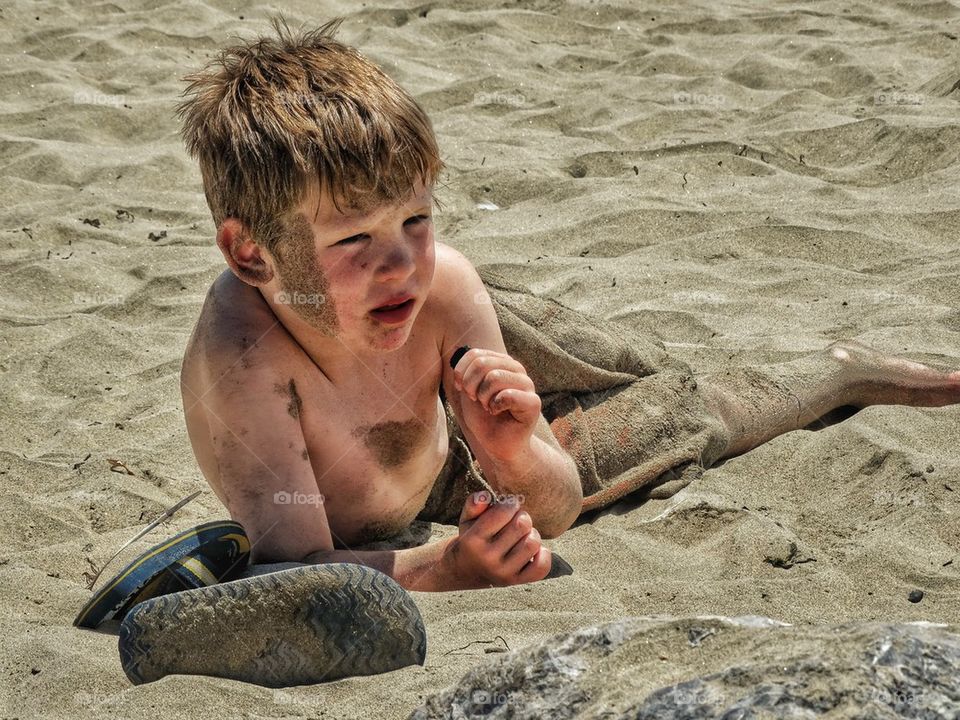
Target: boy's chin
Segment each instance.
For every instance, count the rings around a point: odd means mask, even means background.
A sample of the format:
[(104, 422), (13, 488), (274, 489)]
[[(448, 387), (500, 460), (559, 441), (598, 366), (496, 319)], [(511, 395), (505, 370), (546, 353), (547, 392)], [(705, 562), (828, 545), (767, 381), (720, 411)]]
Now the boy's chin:
[(395, 351), (404, 346), (410, 337), (412, 327), (407, 326), (395, 328), (368, 327), (359, 332), (349, 333), (340, 332), (335, 335), (340, 343), (355, 353), (387, 353)]
[(368, 319), (369, 323), (366, 327), (361, 340), (369, 351), (380, 352), (390, 352), (398, 350), (406, 344), (413, 330), (417, 314), (416, 310), (413, 315), (401, 324), (390, 326)]
[(410, 327), (404, 327), (377, 334), (367, 338), (368, 349), (377, 352), (392, 352), (397, 350), (404, 346), (409, 338), (410, 334)]

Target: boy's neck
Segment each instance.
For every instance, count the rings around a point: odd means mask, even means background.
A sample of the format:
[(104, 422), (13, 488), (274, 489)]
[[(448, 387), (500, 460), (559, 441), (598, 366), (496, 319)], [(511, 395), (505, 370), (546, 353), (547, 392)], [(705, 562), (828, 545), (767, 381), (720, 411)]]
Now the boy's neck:
[(338, 336), (325, 334), (305, 321), (287, 305), (271, 302), (267, 291), (261, 287), (260, 293), (280, 323), (297, 343), (318, 369), (333, 385), (343, 387), (359, 384), (364, 384), (371, 379), (370, 375), (379, 374), (385, 364), (390, 363), (395, 351), (380, 351), (367, 348), (361, 349), (351, 347)]

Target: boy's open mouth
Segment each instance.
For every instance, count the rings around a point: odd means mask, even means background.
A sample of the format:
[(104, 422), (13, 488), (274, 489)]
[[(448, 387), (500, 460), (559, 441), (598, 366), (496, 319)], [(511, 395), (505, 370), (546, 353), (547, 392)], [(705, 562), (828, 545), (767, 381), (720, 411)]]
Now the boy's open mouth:
[(397, 303), (386, 304), (378, 307), (371, 311), (372, 315), (382, 322), (393, 323), (400, 323), (405, 321), (411, 314), (415, 303), (415, 298), (407, 298), (407, 299)]
[(413, 302), (414, 300), (410, 299), (403, 302), (395, 304), (385, 305), (376, 308), (376, 311), (385, 311), (394, 310)]

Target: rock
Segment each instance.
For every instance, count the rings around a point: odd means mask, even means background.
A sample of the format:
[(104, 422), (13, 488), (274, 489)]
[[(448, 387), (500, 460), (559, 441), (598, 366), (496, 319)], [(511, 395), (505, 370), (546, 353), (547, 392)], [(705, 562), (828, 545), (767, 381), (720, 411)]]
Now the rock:
[(653, 720), (761, 718), (814, 718), (830, 712), (829, 718), (905, 718), (956, 719), (960, 710), (960, 628), (926, 623), (790, 626), (768, 618), (752, 617), (629, 618), (586, 628), (481, 662), (456, 685), (431, 697), (408, 717), (413, 720), (485, 718), (521, 720), (582, 718), (600, 720)]
[(909, 602), (914, 603), (918, 603), (922, 600), (924, 596), (924, 592), (920, 590), (916, 589), (908, 593), (908, 598)]

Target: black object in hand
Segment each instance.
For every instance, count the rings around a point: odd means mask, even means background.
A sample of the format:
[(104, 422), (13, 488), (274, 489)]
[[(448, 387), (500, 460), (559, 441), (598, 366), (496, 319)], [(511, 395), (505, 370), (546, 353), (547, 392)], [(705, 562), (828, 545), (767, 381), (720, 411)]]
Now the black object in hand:
[(552, 559), (550, 572), (545, 579), (555, 578), (574, 574), (573, 573), (573, 569), (571, 565), (556, 553), (553, 551), (551, 557)]
[(465, 345), (456, 349), (450, 358), (450, 362), (451, 368), (455, 369), (456, 366), (460, 360), (470, 349), (470, 346)]

